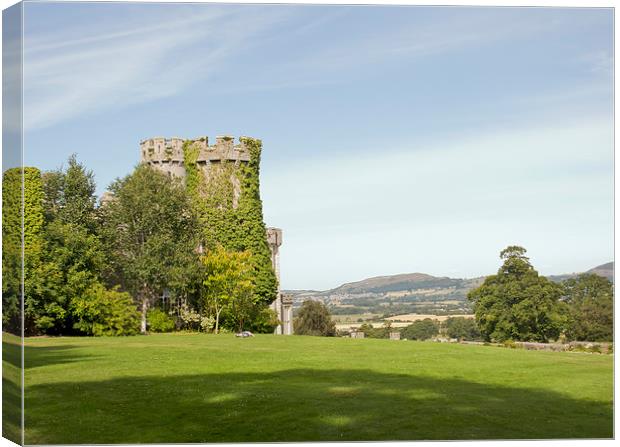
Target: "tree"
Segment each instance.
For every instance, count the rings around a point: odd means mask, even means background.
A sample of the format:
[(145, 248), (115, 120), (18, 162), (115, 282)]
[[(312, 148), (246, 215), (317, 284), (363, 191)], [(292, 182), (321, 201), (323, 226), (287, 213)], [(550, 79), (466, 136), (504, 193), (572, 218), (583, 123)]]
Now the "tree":
[(43, 233), (44, 243), (39, 270), (34, 286), (39, 291), (37, 302), (32, 303), (38, 305), (45, 316), (38, 325), (39, 329), (49, 334), (70, 333), (74, 328), (74, 320), (71, 310), (73, 299), (80, 299), (97, 285), (101, 287), (101, 274), (104, 263), (104, 255), (100, 238), (97, 233), (98, 227), (95, 192), (96, 188), (93, 173), (89, 171), (73, 155), (69, 158), (67, 168), (48, 172), (42, 175), (44, 197), (43, 202), (45, 221)]
[(564, 300), (568, 306), (569, 315), (566, 328), (566, 335), (570, 340), (591, 341), (613, 341), (613, 287), (610, 281), (595, 274), (583, 274), (575, 278), (569, 279), (563, 282), (564, 294)]
[(251, 308), (254, 286), (252, 281), (253, 267), (251, 261), (251, 255), (250, 251), (236, 252), (227, 250), (221, 246), (209, 251), (201, 259), (204, 266), (204, 305), (213, 310), (215, 317), (215, 334), (219, 332), (221, 313), (226, 307), (237, 310), (241, 329), (247, 316), (248, 308)]
[(183, 267), (198, 261), (196, 250), (198, 246), (196, 222), (189, 199), (182, 184), (147, 165), (143, 164), (137, 167), (133, 173), (112, 183), (109, 189), (115, 198), (101, 207), (101, 215), (103, 222), (102, 232), (109, 261), (107, 276), (109, 282), (119, 284), (123, 290), (128, 291), (137, 301), (141, 309), (141, 332), (146, 334), (147, 324), (147, 312), (157, 297), (162, 295), (164, 290), (179, 282), (179, 274), (183, 271)]
[(104, 258), (100, 241), (96, 233), (97, 225), (95, 202), (95, 186), (93, 174), (85, 169), (73, 155), (69, 159), (67, 170), (60, 169), (41, 174), (41, 183), (42, 196), (41, 201), (43, 220), (41, 235), (41, 248), (38, 260), (27, 283), (26, 310), (26, 328), (29, 333), (66, 334), (73, 330), (72, 315), (70, 311), (71, 300), (80, 297), (90, 288), (101, 281), (101, 272)]
[(459, 317), (449, 317), (444, 323), (446, 334), (451, 338), (462, 340), (475, 340), (480, 337), (480, 333), (475, 323), (475, 320), (471, 318)]
[(438, 335), (439, 331), (439, 324), (435, 321), (429, 318), (425, 318), (427, 319), (414, 321), (412, 324), (403, 329), (401, 335), (405, 338), (415, 340), (425, 340), (429, 339)]
[(331, 336), (335, 336), (336, 332), (336, 328), (328, 309), (322, 302), (311, 300), (307, 300), (302, 305), (297, 314), (297, 316), (294, 320), (294, 333), (298, 335)]
[(487, 277), (482, 285), (468, 293), (468, 298), (473, 304), (477, 326), (485, 340), (497, 341), (516, 340), (545, 342), (558, 337), (565, 320), (565, 306), (559, 302), (561, 287), (538, 274), (525, 255), (526, 250), (518, 246), (509, 246), (499, 254), (504, 261), (497, 274)]
[(93, 172), (85, 168), (83, 164), (79, 163), (75, 154), (69, 157), (66, 170), (60, 169), (43, 173), (43, 189), (45, 194), (44, 205), (45, 214), (47, 222), (58, 220), (64, 224), (84, 228), (90, 233), (95, 233), (97, 224), (96, 211), (96, 186)]

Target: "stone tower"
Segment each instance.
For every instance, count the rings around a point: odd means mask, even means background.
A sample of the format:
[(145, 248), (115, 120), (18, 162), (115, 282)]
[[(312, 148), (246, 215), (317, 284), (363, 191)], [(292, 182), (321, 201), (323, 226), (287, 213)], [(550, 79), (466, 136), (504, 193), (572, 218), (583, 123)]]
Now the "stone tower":
[[(148, 138), (140, 142), (141, 161), (170, 176), (185, 180), (187, 174), (184, 163), (184, 153), (183, 146), (186, 141), (192, 142), (199, 150), (196, 163), (207, 179), (211, 170), (223, 162), (232, 162), (237, 166), (250, 161), (250, 154), (242, 139), (236, 145), (232, 136), (218, 136), (214, 145), (209, 145), (208, 137), (202, 137), (192, 140), (187, 140), (176, 137), (169, 138), (161, 137)], [(283, 295), (280, 289), (279, 254), (279, 248), (282, 242), (282, 230), (277, 228), (267, 228), (266, 238), (271, 251), (271, 259), (278, 283), (277, 296), (270, 307), (276, 312), (281, 323), (276, 329), (274, 333), (289, 335), (293, 333), (292, 318), (292, 298)], [(233, 207), (236, 207), (237, 200), (240, 193), (240, 188), (233, 178), (234, 190)]]

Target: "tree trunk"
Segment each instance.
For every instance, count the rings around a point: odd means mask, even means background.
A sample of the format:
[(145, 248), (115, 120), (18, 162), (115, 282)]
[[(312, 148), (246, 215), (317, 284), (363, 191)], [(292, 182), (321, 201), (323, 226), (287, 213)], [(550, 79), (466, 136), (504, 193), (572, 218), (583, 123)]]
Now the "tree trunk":
[(147, 331), (147, 317), (148, 305), (148, 301), (147, 297), (143, 294), (142, 301), (141, 323), (141, 333), (146, 335)]
[(219, 318), (221, 310), (221, 309), (217, 310), (216, 311), (216, 321), (215, 330), (215, 334), (218, 334), (219, 332)]

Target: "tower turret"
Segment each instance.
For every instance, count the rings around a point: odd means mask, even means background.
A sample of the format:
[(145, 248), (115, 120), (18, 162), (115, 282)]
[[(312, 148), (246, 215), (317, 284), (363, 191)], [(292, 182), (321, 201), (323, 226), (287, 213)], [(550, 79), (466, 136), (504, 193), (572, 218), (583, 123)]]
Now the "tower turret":
[(184, 147), (189, 144), (198, 149), (197, 165), (207, 176), (213, 165), (227, 161), (237, 164), (250, 162), (250, 154), (242, 139), (236, 144), (233, 136), (217, 136), (215, 145), (209, 145), (208, 137), (202, 137), (188, 140), (176, 137), (169, 138), (161, 137), (153, 137), (140, 141), (141, 161), (169, 175), (183, 179), (186, 177)]

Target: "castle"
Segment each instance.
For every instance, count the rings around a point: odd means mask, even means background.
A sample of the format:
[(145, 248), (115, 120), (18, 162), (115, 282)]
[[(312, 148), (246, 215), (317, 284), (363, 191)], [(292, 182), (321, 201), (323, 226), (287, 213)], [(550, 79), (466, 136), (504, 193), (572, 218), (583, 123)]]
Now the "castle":
[[(171, 138), (155, 137), (146, 139), (140, 142), (141, 161), (170, 176), (185, 180), (187, 174), (184, 163), (184, 142), (189, 141), (199, 150), (196, 163), (207, 179), (212, 169), (224, 162), (233, 162), (235, 167), (250, 161), (250, 154), (242, 139), (235, 145), (234, 138), (230, 136), (217, 136), (214, 145), (209, 145), (208, 137), (204, 136), (193, 140), (188, 140), (176, 137)], [(282, 294), (280, 289), (279, 248), (282, 243), (282, 229), (269, 227), (266, 233), (266, 239), (271, 251), (271, 260), (278, 284), (277, 297), (270, 306), (277, 314), (280, 325), (276, 328), (275, 333), (289, 335), (293, 333), (292, 316), (292, 297)], [(235, 207), (240, 193), (240, 185), (233, 177), (233, 207)]]

